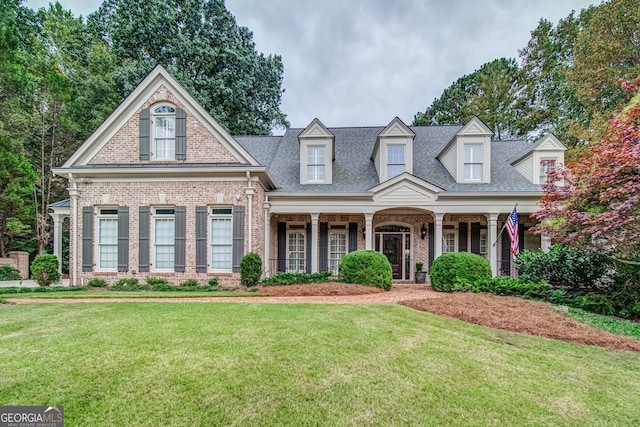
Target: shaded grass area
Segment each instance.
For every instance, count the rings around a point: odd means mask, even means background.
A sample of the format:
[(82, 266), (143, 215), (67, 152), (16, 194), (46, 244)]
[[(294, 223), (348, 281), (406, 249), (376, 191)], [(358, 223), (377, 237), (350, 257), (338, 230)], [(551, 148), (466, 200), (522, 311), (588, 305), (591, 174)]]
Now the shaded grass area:
[(610, 316), (605, 316), (574, 308), (569, 308), (569, 316), (573, 318), (589, 325), (615, 334), (624, 335), (640, 339), (640, 323), (614, 317)]
[(3, 306), (0, 310), (0, 405), (64, 405), (67, 424), (88, 426), (223, 425), (634, 425), (640, 420), (640, 408), (632, 397), (640, 394), (640, 354), (601, 349), (494, 330), (393, 305), (323, 305), (108, 303), (104, 304), (38, 304)]

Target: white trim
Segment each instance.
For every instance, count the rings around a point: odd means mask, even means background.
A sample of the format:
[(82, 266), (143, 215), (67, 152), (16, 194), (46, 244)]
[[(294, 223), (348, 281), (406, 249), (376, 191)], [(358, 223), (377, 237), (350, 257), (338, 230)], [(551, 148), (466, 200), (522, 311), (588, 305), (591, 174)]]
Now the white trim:
[[(175, 226), (176, 222), (175, 215), (175, 205), (166, 206), (158, 205), (152, 207), (150, 211), (151, 222), (150, 233), (150, 246), (151, 250), (150, 257), (150, 272), (175, 272)], [(174, 226), (174, 243), (173, 241), (174, 257), (173, 266), (169, 268), (158, 268), (156, 264), (156, 254), (157, 250), (156, 235), (156, 220), (160, 219), (169, 219), (173, 220)], [(156, 214), (159, 209), (174, 209), (174, 214)], [(171, 246), (168, 243), (161, 246)]]
[[(119, 228), (118, 207), (116, 206), (96, 206), (94, 209), (94, 230), (91, 231), (95, 237), (92, 248), (94, 260), (94, 268), (96, 272), (118, 272), (118, 232)], [(116, 246), (116, 256), (114, 268), (101, 267), (101, 252), (102, 246), (100, 242), (100, 222), (103, 220), (115, 220), (116, 228), (116, 236), (115, 243), (108, 246)], [(103, 214), (101, 210), (115, 210), (115, 213), (107, 214)]]

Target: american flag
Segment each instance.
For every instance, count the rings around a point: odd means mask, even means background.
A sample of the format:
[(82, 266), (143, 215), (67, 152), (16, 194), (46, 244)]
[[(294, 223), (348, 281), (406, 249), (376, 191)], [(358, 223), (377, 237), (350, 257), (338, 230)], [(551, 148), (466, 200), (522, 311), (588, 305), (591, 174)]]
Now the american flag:
[(513, 256), (514, 262), (519, 251), (519, 247), (518, 216), (515, 206), (508, 218), (506, 223), (506, 227), (508, 234), (510, 238), (511, 246), (511, 252)]

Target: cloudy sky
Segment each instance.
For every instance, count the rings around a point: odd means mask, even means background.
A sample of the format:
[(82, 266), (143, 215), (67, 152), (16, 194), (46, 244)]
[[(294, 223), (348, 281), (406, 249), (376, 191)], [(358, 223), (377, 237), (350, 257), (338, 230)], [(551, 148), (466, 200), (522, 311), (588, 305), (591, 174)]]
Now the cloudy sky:
[[(456, 79), (477, 69), (484, 63), (500, 57), (518, 57), (518, 50), (525, 46), (538, 22), (543, 17), (555, 23), (573, 10), (578, 11), (600, 1), (595, 0), (269, 0), (226, 0), (227, 7), (235, 16), (239, 24), (252, 30), (257, 48), (261, 53), (282, 55), (284, 65), (284, 92), (281, 107), (293, 127), (304, 127), (316, 117), (329, 127), (387, 125), (396, 115), (409, 125), (418, 111), (423, 111)], [(60, 0), (61, 4), (76, 14), (85, 16), (99, 8), (100, 0)], [(34, 9), (46, 6), (50, 0), (27, 0), (23, 3)]]

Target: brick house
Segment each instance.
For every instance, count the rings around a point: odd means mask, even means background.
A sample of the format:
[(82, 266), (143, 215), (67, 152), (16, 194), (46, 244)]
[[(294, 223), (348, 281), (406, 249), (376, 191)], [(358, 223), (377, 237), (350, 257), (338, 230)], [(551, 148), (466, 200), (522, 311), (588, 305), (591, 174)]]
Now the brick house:
[[(266, 276), (282, 271), (336, 271), (342, 256), (355, 249), (371, 249), (383, 252), (393, 265), (394, 281), (413, 281), (417, 261), (427, 266), (443, 252), (470, 251), (487, 257), (495, 276), (510, 269), (508, 236), (497, 237), (508, 214), (518, 204), (521, 246), (529, 250), (546, 246), (543, 239), (526, 231), (533, 223), (528, 215), (536, 210), (548, 169), (564, 161), (565, 146), (551, 134), (532, 144), (525, 141), (492, 141), (492, 131), (477, 117), (460, 126), (408, 127), (398, 117), (381, 127), (328, 128), (316, 118), (305, 129), (289, 129), (281, 136), (231, 136), (160, 66), (156, 67), (55, 174), (68, 178), (70, 201), (53, 207), (53, 218), (70, 217), (70, 276), (77, 286), (93, 276), (111, 281), (126, 277), (164, 277), (176, 282), (192, 277), (203, 282), (214, 276), (227, 285), (238, 284), (240, 258), (249, 251), (262, 256)], [(60, 252), (59, 233), (54, 239), (54, 248)]]

